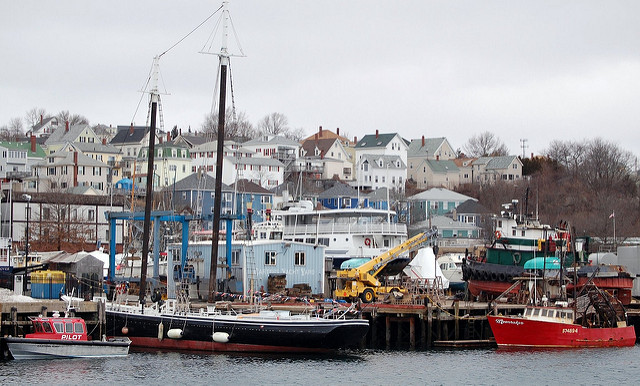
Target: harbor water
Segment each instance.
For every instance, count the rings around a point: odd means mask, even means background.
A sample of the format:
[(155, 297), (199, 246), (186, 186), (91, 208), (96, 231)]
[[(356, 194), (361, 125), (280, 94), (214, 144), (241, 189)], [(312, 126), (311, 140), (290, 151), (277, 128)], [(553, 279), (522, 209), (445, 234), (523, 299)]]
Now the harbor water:
[(636, 384), (640, 374), (640, 344), (630, 348), (549, 350), (511, 350), (489, 349), (405, 351), (349, 350), (331, 354), (311, 356), (288, 355), (222, 354), (203, 354), (168, 352), (131, 352), (127, 358), (23, 361), (0, 361), (0, 385), (30, 384), (97, 385), (133, 384), (142, 385), (308, 385), (322, 384), (329, 385), (419, 385), (432, 384), (455, 385), (528, 385), (617, 385)]

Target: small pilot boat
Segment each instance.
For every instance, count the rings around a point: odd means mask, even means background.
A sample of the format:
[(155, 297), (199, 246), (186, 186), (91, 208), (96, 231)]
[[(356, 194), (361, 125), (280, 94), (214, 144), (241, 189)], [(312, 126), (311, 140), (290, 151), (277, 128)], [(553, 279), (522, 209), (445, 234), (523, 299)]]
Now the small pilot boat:
[(124, 357), (128, 355), (130, 343), (130, 339), (93, 340), (89, 339), (85, 322), (81, 317), (61, 317), (57, 312), (51, 317), (38, 316), (30, 318), (34, 332), (27, 334), (23, 337), (7, 337), (3, 338), (12, 357), (17, 360), (28, 359), (78, 358)]

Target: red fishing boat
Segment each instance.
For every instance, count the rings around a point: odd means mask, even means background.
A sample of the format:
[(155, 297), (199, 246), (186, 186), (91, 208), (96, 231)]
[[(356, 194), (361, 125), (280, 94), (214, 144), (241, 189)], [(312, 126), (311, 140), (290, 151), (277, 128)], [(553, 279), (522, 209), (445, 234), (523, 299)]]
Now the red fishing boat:
[(620, 301), (594, 286), (590, 286), (589, 290), (583, 295), (570, 307), (567, 302), (558, 302), (556, 306), (530, 306), (526, 307), (523, 314), (516, 316), (488, 315), (488, 320), (498, 347), (541, 347), (545, 348), (576, 347), (618, 347), (633, 346), (636, 341), (634, 327), (627, 325), (626, 313)]
[(128, 338), (107, 340), (90, 340), (87, 331), (85, 321), (78, 317), (60, 317), (57, 313), (50, 317), (39, 316), (30, 318), (34, 332), (21, 337), (7, 337), (3, 338), (11, 355), (15, 359), (33, 359), (111, 357), (127, 356), (131, 342)]

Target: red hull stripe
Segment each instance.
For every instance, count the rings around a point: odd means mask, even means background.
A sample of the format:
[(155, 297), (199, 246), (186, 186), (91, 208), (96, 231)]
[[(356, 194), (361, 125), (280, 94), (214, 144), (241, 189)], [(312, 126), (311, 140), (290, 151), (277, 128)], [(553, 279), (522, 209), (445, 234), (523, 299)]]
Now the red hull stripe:
[(150, 348), (171, 350), (188, 351), (219, 352), (278, 352), (301, 353), (318, 353), (331, 351), (330, 349), (320, 348), (292, 347), (282, 346), (260, 345), (225, 343), (209, 342), (189, 340), (172, 339), (166, 338), (160, 341), (156, 338), (138, 337), (131, 337), (131, 348)]

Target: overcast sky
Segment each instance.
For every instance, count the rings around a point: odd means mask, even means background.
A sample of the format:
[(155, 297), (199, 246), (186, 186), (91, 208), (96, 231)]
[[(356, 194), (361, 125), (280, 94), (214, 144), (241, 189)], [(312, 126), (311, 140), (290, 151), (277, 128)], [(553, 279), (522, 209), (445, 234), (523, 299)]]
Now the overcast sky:
[[(252, 124), (271, 112), (285, 113), (292, 128), (303, 128), (308, 135), (316, 131), (318, 126), (361, 138), (367, 132), (397, 132), (406, 138), (447, 137), (454, 148), (462, 148), (471, 135), (490, 130), (503, 140), (513, 154), (522, 154), (521, 139), (527, 139), (526, 154), (542, 152), (552, 139), (579, 140), (600, 136), (640, 156), (640, 1), (424, 1), (305, 1), (231, 0), (228, 6), (245, 58), (231, 58), (236, 110), (245, 112)], [(135, 112), (154, 56), (167, 50), (221, 6), (222, 1), (149, 1), (145, 0), (75, 1), (30, 1), (0, 0), (0, 88), (0, 126), (38, 106), (52, 115), (64, 110), (87, 117), (91, 124), (124, 125), (146, 123), (148, 97)], [(160, 59), (162, 102), (165, 128), (199, 129), (211, 108), (218, 57), (200, 54), (216, 26), (217, 15)], [(219, 51), (220, 33), (212, 49)], [(232, 34), (231, 51), (238, 53)]]

